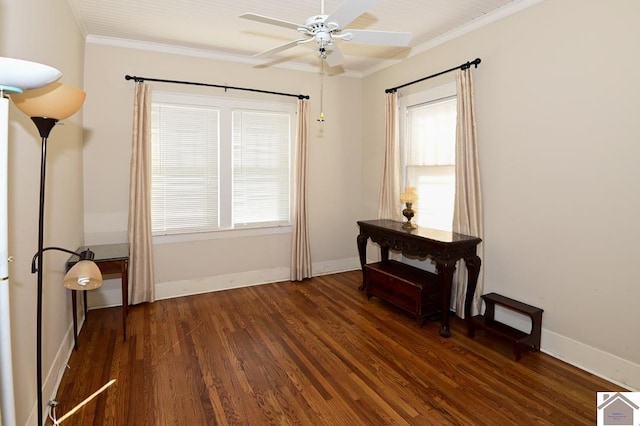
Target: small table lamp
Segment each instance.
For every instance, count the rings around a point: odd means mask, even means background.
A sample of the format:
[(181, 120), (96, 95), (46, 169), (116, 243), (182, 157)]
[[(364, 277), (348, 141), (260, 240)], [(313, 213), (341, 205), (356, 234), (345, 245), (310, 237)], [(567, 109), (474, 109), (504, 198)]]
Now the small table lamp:
[(405, 203), (405, 207), (402, 212), (403, 216), (408, 220), (402, 226), (403, 228), (408, 229), (414, 229), (418, 226), (411, 222), (411, 220), (415, 214), (415, 212), (412, 207), (414, 203), (418, 201), (418, 196), (415, 190), (415, 187), (406, 187), (404, 191), (400, 197), (400, 202)]

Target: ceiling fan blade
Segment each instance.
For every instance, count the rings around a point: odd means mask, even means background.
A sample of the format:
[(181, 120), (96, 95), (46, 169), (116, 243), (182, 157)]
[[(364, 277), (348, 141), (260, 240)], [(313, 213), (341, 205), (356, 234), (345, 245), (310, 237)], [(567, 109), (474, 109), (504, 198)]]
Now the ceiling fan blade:
[(279, 52), (283, 51), (296, 46), (301, 43), (306, 41), (309, 39), (298, 39), (270, 49), (265, 51), (260, 52), (252, 56), (255, 57), (267, 57)]
[(250, 13), (245, 13), (239, 17), (242, 18), (264, 23), (270, 24), (282, 27), (289, 28), (297, 30), (299, 28), (305, 26), (291, 22), (278, 19), (256, 14)]
[[(384, 45), (389, 46), (408, 46), (413, 36), (411, 33), (385, 31), (377, 31), (348, 29), (343, 31), (340, 35), (342, 39), (356, 43)], [(351, 37), (347, 36), (351, 33)]]
[(333, 67), (341, 65), (344, 63), (344, 58), (340, 50), (336, 44), (334, 44), (327, 49), (326, 58), (325, 57), (326, 62), (329, 67)]
[(350, 23), (365, 12), (372, 6), (380, 0), (344, 0), (342, 4), (331, 14), (324, 20), (325, 24), (332, 23), (336, 23), (340, 28)]

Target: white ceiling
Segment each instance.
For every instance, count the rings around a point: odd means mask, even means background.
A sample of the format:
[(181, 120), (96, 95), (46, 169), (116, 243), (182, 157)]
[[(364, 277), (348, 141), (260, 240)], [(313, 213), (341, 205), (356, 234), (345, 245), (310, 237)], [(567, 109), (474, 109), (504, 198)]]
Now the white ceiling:
[[(301, 24), (310, 16), (321, 14), (321, 0), (68, 0), (88, 41), (98, 43), (113, 44), (157, 50), (168, 49), (186, 49), (193, 54), (208, 55), (250, 63), (256, 66), (288, 66), (303, 69), (318, 69), (320, 61), (315, 50), (305, 46), (297, 46), (278, 54), (272, 58), (253, 58), (254, 54), (300, 38), (300, 34), (294, 30), (240, 18), (241, 14), (249, 12)], [(356, 75), (364, 75), (424, 50), (446, 39), (521, 10), (541, 0), (379, 0), (346, 28), (357, 29), (410, 32), (413, 38), (409, 48), (401, 48), (367, 45), (339, 41), (345, 64), (333, 73), (350, 73)], [(324, 0), (324, 10), (327, 15), (336, 10), (343, 0)]]

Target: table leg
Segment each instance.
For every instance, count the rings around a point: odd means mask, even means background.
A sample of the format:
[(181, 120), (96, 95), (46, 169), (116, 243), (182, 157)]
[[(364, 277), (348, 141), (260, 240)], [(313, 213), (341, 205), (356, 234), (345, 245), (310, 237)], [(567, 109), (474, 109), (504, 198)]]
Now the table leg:
[(126, 326), (128, 311), (128, 262), (124, 261), (121, 266), (121, 272), (122, 294), (122, 312), (123, 334), (123, 341), (127, 341), (126, 340), (127, 335)]
[(436, 261), (436, 268), (437, 270), (441, 288), (441, 325), (439, 334), (443, 337), (447, 338), (451, 336), (449, 321), (449, 316), (451, 300), (451, 296), (453, 276), (456, 268), (455, 266), (456, 262), (444, 261)]
[(388, 262), (389, 258), (389, 246), (387, 245), (380, 245), (381, 261), (383, 263), (384, 263)]
[(86, 323), (88, 319), (88, 310), (87, 295), (87, 291), (82, 291), (83, 295), (83, 306), (84, 318), (84, 322)]
[(357, 244), (360, 262), (362, 271), (363, 279), (362, 284), (358, 288), (358, 290), (364, 290), (366, 281), (365, 276), (366, 253), (366, 249), (368, 237), (367, 235), (361, 232), (357, 237)]
[(476, 289), (481, 265), (481, 259), (477, 256), (464, 258), (468, 273), (468, 277), (464, 310), (465, 320), (467, 324), (468, 335), (473, 338), (474, 332), (473, 323), (471, 319), (472, 318), (472, 314), (471, 310)]
[(72, 295), (72, 311), (73, 321), (74, 343), (74, 350), (77, 350), (78, 346), (77, 337), (78, 333), (77, 332), (77, 293), (76, 289), (71, 291)]

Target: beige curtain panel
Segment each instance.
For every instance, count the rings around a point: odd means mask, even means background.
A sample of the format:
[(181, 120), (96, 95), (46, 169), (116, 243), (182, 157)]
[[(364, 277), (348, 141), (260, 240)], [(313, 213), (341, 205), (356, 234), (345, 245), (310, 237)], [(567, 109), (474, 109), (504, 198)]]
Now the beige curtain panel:
[(130, 169), (130, 188), (128, 238), (130, 246), (130, 262), (129, 266), (130, 300), (132, 304), (155, 301), (155, 283), (154, 278), (151, 218), (151, 189), (152, 185), (151, 162), (151, 93), (150, 86), (144, 83), (136, 83), (135, 87), (132, 150)]
[(398, 101), (398, 95), (395, 91), (391, 93), (386, 93), (385, 102), (385, 146), (381, 189), (379, 202), (378, 219), (385, 219), (402, 220), (401, 212), (402, 208), (400, 200), (400, 171), (399, 136)]
[[(457, 92), (457, 113), (455, 173), (456, 179), (453, 226), (453, 231), (464, 234), (483, 238), (483, 222), (482, 199), (477, 144), (477, 136), (472, 75), (471, 68), (458, 71), (456, 76)], [(466, 267), (459, 260), (454, 278), (452, 299), (457, 315), (464, 319), (464, 312), (468, 275)], [(483, 268), (481, 267), (474, 299), (471, 306), (471, 315), (480, 313), (481, 300), (480, 296), (483, 292)], [(483, 261), (483, 243), (477, 247), (477, 254)]]
[(309, 115), (309, 104), (307, 99), (299, 99), (297, 106), (297, 124), (295, 170), (294, 189), (294, 206), (292, 234), (290, 274), (291, 281), (301, 281), (312, 276), (312, 269), (309, 238), (308, 213), (307, 204), (308, 204), (307, 189), (308, 161)]

